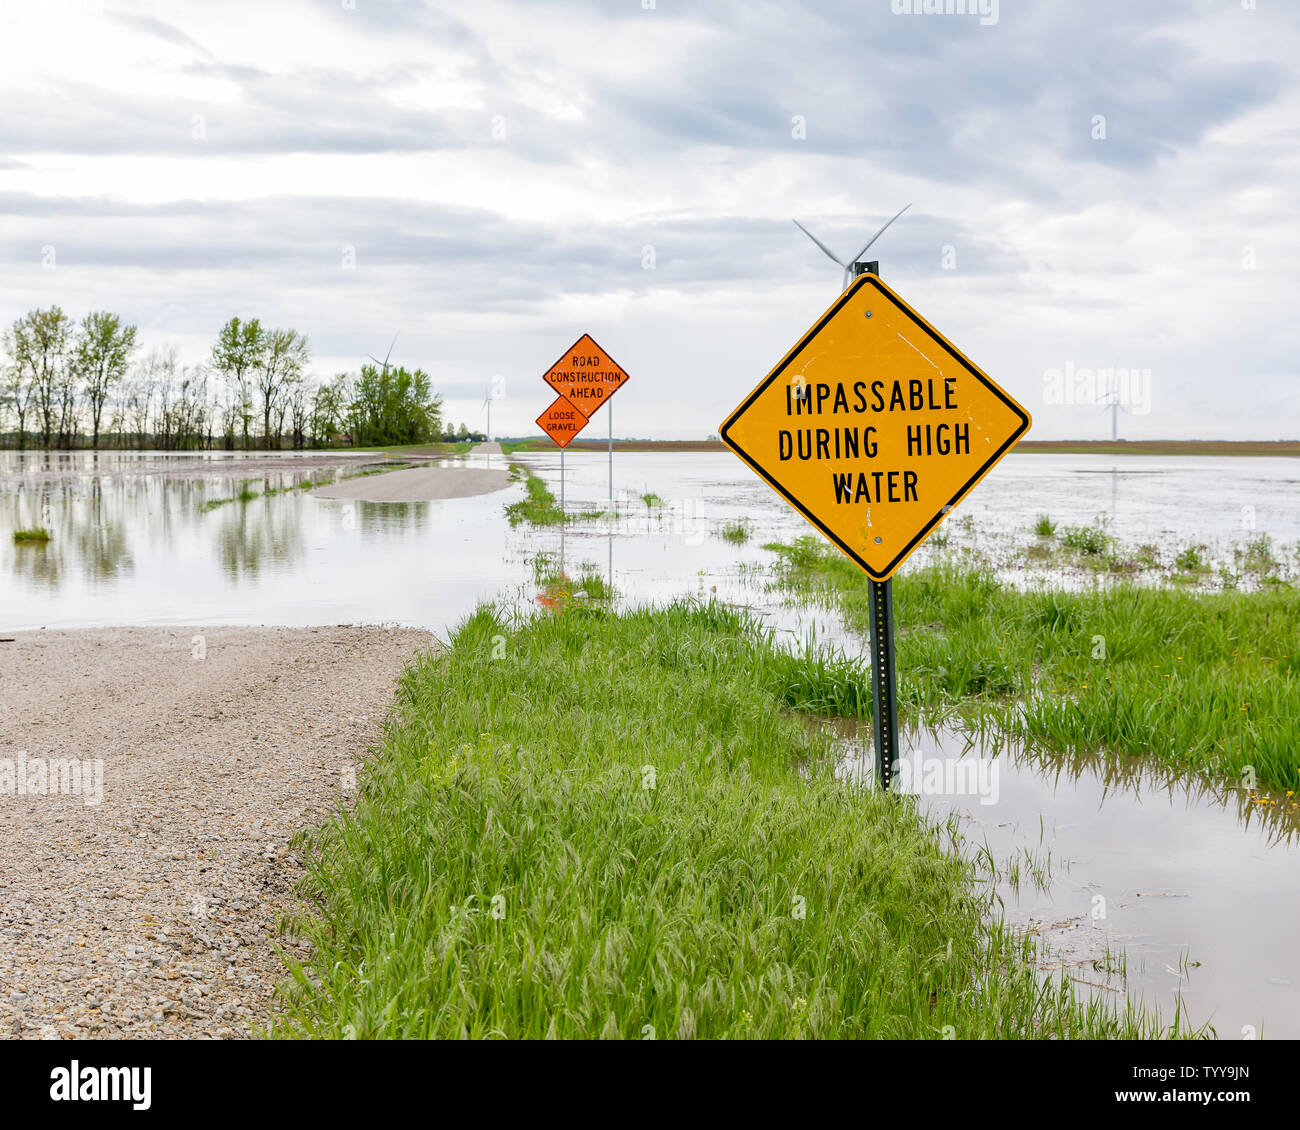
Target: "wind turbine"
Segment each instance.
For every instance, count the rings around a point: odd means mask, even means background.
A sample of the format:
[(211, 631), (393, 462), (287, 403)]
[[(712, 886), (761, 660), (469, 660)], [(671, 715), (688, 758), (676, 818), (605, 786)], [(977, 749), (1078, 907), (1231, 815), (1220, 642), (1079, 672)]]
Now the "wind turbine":
[(369, 359), (381, 366), (383, 374), (386, 376), (389, 365), (389, 360), (393, 348), (397, 339), (398, 334), (396, 332), (384, 359), (381, 363), (377, 358), (372, 355), (368, 355)]
[(867, 242), (859, 251), (846, 262), (841, 260), (824, 244), (796, 220), (791, 221), (833, 261), (843, 269), (843, 282), (842, 289), (846, 289), (852, 281), (853, 275), (853, 265), (858, 262), (870, 247), (911, 205), (909, 203), (885, 223)]
[(1112, 416), (1112, 442), (1116, 442), (1118, 438), (1117, 428), (1119, 411), (1129, 411), (1121, 405), (1121, 393), (1118, 387), (1107, 391), (1102, 398), (1103, 405), (1102, 410), (1110, 409)]
[(481, 408), (481, 412), (486, 408), (487, 418), (487, 442), (492, 442), (491, 421), (491, 402), (496, 399), (505, 399), (504, 378), (500, 376), (495, 376), (489, 386)]

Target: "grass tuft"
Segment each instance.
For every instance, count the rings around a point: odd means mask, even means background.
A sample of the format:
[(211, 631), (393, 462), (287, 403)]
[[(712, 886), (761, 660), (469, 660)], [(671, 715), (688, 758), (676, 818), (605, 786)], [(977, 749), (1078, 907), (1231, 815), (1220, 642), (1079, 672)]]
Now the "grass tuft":
[(751, 527), (748, 521), (742, 519), (724, 522), (716, 532), (719, 537), (732, 544), (742, 544), (748, 541), (751, 535)]

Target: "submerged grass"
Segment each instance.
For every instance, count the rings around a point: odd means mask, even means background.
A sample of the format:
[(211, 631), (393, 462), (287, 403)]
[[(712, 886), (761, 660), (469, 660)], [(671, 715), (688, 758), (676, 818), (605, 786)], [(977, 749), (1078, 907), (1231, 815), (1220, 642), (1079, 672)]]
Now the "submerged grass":
[[(974, 720), (1061, 749), (1107, 750), (1151, 756), (1176, 767), (1200, 769), (1247, 784), (1300, 790), (1300, 592), (1284, 587), (1253, 593), (1201, 593), (1124, 585), (1086, 592), (1021, 591), (1001, 585), (987, 572), (949, 562), (895, 578), (900, 698), (912, 711), (923, 714), (965, 702)], [(854, 629), (866, 635), (869, 623), (867, 580), (850, 562), (809, 538), (782, 548), (782, 583), (793, 590), (818, 594), (839, 609)]]
[(732, 544), (742, 544), (748, 541), (751, 534), (751, 528), (747, 519), (725, 521), (717, 530), (717, 536)]
[[(258, 498), (259, 493), (251, 489), (250, 483), (259, 482), (261, 480), (246, 480), (241, 483), (239, 492), (233, 496), (221, 498), (210, 499), (201, 504), (200, 511), (208, 512), (232, 502), (247, 503)], [(276, 493), (272, 491), (268, 493)]]
[(15, 544), (43, 544), (49, 542), (52, 538), (50, 531), (44, 527), (34, 527), (32, 528), (14, 530), (12, 537)]
[(541, 526), (549, 526), (575, 522), (618, 519), (617, 512), (605, 509), (565, 513), (556, 503), (556, 497), (541, 478), (522, 464), (510, 463), (510, 481), (524, 480), (527, 497), (523, 500), (505, 505), (505, 509), (510, 525), (516, 526), (523, 522)]
[(482, 608), (458, 629), (445, 653), (424, 655), (404, 675), (381, 751), (364, 768), (355, 809), (298, 841), (308, 865), (305, 894), (319, 908), (296, 924), (315, 949), (308, 968), (287, 959), (294, 976), (272, 1035), (351, 1038), (424, 1037), (789, 1038), (808, 1037), (973, 1038), (1156, 1035), (1154, 1018), (1102, 1002), (1080, 1005), (1066, 982), (1040, 983), (1028, 942), (987, 923), (988, 892), (940, 830), (921, 821), (911, 803), (844, 786), (829, 771), (831, 739), (786, 708), (829, 709), (833, 700), (862, 704), (862, 672), (852, 664), (783, 653), (749, 618), (717, 604), (681, 604), (618, 614), (584, 604), (515, 625)]
[(546, 606), (560, 608), (575, 600), (608, 601), (615, 595), (615, 590), (606, 577), (599, 572), (596, 564), (585, 562), (581, 565), (575, 577), (555, 567), (549, 555), (540, 554), (534, 561), (534, 576), (541, 589), (537, 600)]
[(563, 524), (565, 520), (564, 512), (556, 505), (556, 497), (542, 479), (521, 464), (510, 464), (510, 471), (523, 473), (527, 497), (523, 500), (508, 504), (505, 509), (510, 525), (515, 526), (526, 521), (533, 525), (546, 526)]

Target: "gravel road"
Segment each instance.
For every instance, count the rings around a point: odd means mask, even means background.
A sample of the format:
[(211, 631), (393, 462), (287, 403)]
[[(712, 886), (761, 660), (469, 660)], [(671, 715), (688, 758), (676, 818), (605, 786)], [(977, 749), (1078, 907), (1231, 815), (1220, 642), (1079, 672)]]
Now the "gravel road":
[[(321, 822), (344, 796), (392, 700), (394, 677), (415, 651), (434, 645), (428, 632), (379, 628), (182, 628), (174, 627), (14, 633), (14, 642), (0, 642), (0, 910), (0, 1036), (36, 1038), (119, 1037), (240, 1038), (268, 1021), (273, 987), (286, 976), (271, 943), (290, 944), (276, 932), (278, 915), (294, 905), (292, 888), (302, 868), (286, 844), (296, 828)], [(67, 795), (31, 795), (54, 759), (83, 759), (84, 774)], [(102, 760), (102, 801), (96, 803), (94, 759)]]
[(488, 493), (503, 489), (510, 484), (509, 472), (504, 469), (491, 469), (483, 467), (434, 467), (414, 468), (346, 479), (311, 491), (313, 496), (335, 499), (353, 499), (378, 502), (408, 502), (458, 498)]

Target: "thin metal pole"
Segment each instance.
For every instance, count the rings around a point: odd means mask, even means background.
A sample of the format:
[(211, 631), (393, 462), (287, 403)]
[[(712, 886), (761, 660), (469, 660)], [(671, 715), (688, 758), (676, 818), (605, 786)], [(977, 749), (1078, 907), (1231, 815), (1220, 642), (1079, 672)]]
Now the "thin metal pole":
[(609, 485), (608, 494), (611, 504), (613, 500), (612, 446), (612, 404), (607, 406), (608, 426), (608, 443)]
[[(879, 581), (871, 580), (869, 586), (870, 637), (873, 696), (873, 723), (877, 780), (882, 790), (888, 793), (899, 755), (892, 580)], [(869, 273), (879, 276), (879, 261), (853, 263), (854, 278)]]
[(869, 581), (869, 606), (871, 622), (872, 674), (874, 706), (873, 715), (877, 779), (883, 791), (889, 790), (895, 766), (899, 759), (892, 581)]
[(561, 542), (560, 565), (560, 576), (564, 577), (565, 555), (565, 527), (567, 523), (565, 516), (565, 449), (561, 446)]

